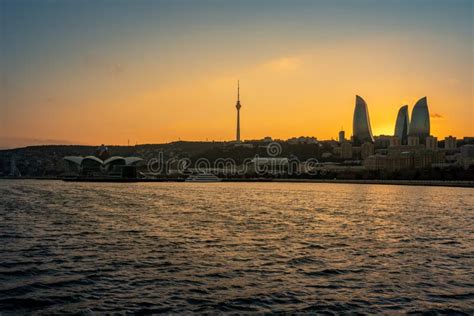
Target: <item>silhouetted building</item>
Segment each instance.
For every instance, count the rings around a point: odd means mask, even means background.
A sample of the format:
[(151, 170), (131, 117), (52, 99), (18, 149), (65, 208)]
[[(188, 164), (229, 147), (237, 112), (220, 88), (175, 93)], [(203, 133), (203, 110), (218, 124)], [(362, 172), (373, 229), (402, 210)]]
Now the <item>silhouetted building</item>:
[(400, 138), (397, 136), (395, 136), (390, 139), (389, 147), (397, 147), (401, 145)]
[(409, 118), (408, 113), (408, 105), (403, 105), (399, 110), (396, 121), (395, 127), (394, 136), (397, 136), (400, 140), (401, 144), (406, 145), (408, 141)]
[(373, 144), (369, 142), (365, 142), (365, 143), (361, 145), (361, 159), (363, 160), (370, 156), (374, 154), (375, 148), (374, 144)]
[(419, 150), (407, 151), (389, 154), (390, 155), (373, 155), (364, 160), (364, 165), (367, 170), (378, 170), (395, 171), (409, 169), (418, 169), (429, 168), (433, 164), (443, 163), (445, 160), (445, 155), (443, 152), (420, 149)]
[(460, 156), (458, 160), (461, 165), (462, 165), (464, 169), (474, 169), (474, 145), (468, 144), (469, 145), (465, 145), (460, 148)]
[(341, 143), (345, 141), (345, 132), (346, 131), (342, 130), (340, 131), (339, 132), (339, 142)]
[(465, 145), (460, 148), (461, 156), (465, 158), (474, 158), (474, 145)]
[(390, 140), (395, 136), (381, 135), (379, 136), (374, 136), (374, 142), (375, 148), (380, 149), (384, 148), (388, 148), (390, 144)]
[(378, 154), (370, 156), (364, 160), (364, 167), (368, 170), (381, 170), (394, 171), (406, 169), (412, 169), (413, 161), (411, 153), (403, 153), (396, 157), (392, 157)]
[(84, 157), (76, 156), (67, 156), (63, 158), (65, 165), (66, 175), (71, 175), (93, 177), (100, 177), (105, 176), (134, 178), (137, 175), (136, 170), (139, 164), (143, 162), (143, 159), (138, 157), (124, 157), (114, 156), (104, 161), (94, 156), (88, 156)]
[(427, 102), (427, 98), (423, 97), (416, 103), (412, 111), (411, 121), (409, 125), (408, 136), (415, 136), (419, 137), (419, 141), (424, 144), (426, 137), (430, 135), (430, 120), (428, 107)]
[(419, 146), (420, 144), (420, 137), (418, 136), (409, 136), (408, 139), (408, 146)]
[(474, 145), (474, 137), (464, 137), (463, 140), (464, 144), (469, 144)]
[(370, 121), (367, 104), (360, 96), (356, 95), (356, 102), (353, 119), (353, 139), (355, 143), (359, 145), (365, 142), (374, 142), (374, 140), (371, 129)]
[(456, 137), (448, 136), (449, 137), (445, 137), (445, 149), (450, 150), (456, 149), (457, 145), (457, 142)]
[(437, 137), (429, 136), (425, 138), (425, 145), (426, 149), (434, 150), (434, 151), (438, 150), (438, 142)]
[(344, 159), (351, 159), (353, 154), (352, 148), (352, 144), (349, 142), (346, 141), (341, 144), (341, 158)]

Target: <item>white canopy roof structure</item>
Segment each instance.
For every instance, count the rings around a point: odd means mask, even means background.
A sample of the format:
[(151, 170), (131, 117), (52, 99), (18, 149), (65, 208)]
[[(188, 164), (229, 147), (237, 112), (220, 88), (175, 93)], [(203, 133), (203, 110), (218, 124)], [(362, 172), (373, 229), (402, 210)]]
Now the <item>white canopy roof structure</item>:
[(109, 158), (104, 161), (94, 156), (88, 156), (84, 157), (76, 156), (67, 156), (62, 159), (71, 162), (77, 165), (81, 165), (83, 164), (85, 160), (92, 160), (97, 163), (101, 165), (106, 166), (114, 162), (121, 161), (123, 165), (127, 165), (128, 166), (133, 165), (139, 162), (143, 161), (143, 159), (139, 157), (128, 157), (114, 156)]

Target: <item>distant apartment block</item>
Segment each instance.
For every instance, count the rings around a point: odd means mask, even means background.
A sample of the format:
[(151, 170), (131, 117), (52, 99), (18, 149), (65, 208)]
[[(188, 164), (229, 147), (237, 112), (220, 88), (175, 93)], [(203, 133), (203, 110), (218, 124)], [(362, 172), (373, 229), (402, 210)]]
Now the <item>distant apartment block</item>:
[(448, 136), (449, 137), (445, 137), (445, 149), (449, 150), (453, 150), (456, 149), (457, 145), (457, 142), (456, 137)]
[(426, 149), (433, 150), (435, 151), (438, 150), (438, 142), (437, 137), (432, 136), (428, 136), (427, 138), (426, 136), (425, 145)]
[(350, 142), (343, 142), (341, 145), (341, 158), (344, 159), (352, 159), (353, 154), (352, 145)]
[(373, 155), (364, 160), (364, 165), (367, 170), (378, 170), (395, 171), (409, 169), (417, 169), (428, 168), (435, 163), (443, 163), (445, 160), (444, 152), (427, 150), (419, 149), (421, 150), (402, 152), (397, 154), (387, 155)]
[(371, 142), (367, 142), (363, 144), (362, 143), (361, 150), (361, 158), (364, 159), (368, 158), (369, 156), (374, 155), (375, 148), (374, 144), (370, 143)]
[(419, 136), (408, 136), (408, 146), (419, 146), (420, 144), (420, 140)]

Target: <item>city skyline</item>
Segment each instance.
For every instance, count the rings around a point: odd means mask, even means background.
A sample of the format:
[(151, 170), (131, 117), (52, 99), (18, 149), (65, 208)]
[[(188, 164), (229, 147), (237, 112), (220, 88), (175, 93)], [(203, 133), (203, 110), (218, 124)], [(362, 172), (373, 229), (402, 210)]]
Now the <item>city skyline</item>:
[(417, 1), (413, 3), (365, 1), (358, 4), (346, 1), (336, 4), (326, 1), (271, 2), (266, 1), (230, 3), (202, 2), (198, 5), (186, 0), (178, 3), (118, 1), (114, 3), (83, 1), (76, 3), (49, 2), (45, 3), (2, 1), (1, 62), (1, 99), (0, 148), (39, 143), (115, 144), (119, 145), (168, 142), (179, 140), (235, 140), (235, 82), (239, 79), (245, 83), (245, 109), (241, 118), (241, 139), (260, 139), (266, 136), (281, 139), (304, 135), (325, 139), (336, 138), (342, 124), (348, 138), (352, 128), (353, 96), (360, 95), (369, 103), (372, 135), (394, 135), (394, 118), (403, 104), (414, 105), (423, 94), (429, 97), (431, 134), (442, 138), (451, 134), (459, 138), (473, 135), (472, 56), (472, 1)]
[[(368, 106), (365, 100), (360, 95), (355, 95), (355, 105), (352, 120), (352, 132), (349, 138), (345, 138), (345, 129), (341, 127), (338, 132), (338, 137), (332, 137), (329, 139), (319, 139), (322, 140), (331, 140), (348, 141), (352, 142), (356, 145), (360, 145), (366, 142), (372, 142), (379, 136), (384, 136), (397, 137), (400, 141), (402, 145), (406, 145), (408, 136), (416, 136), (423, 145), (427, 136), (436, 136), (430, 132), (430, 122), (433, 117), (429, 112), (429, 108), (427, 102), (427, 96), (423, 97), (416, 102), (412, 108), (412, 117), (409, 116), (409, 105), (404, 105), (400, 107), (393, 127), (393, 133), (373, 135), (371, 127), (371, 123)], [(229, 142), (254, 141), (259, 139), (241, 139), (240, 118), (240, 111), (241, 107), (240, 98), (240, 79), (237, 82), (237, 97), (235, 107), (237, 111), (236, 130), (236, 135), (234, 139), (224, 140)], [(305, 137), (314, 138), (314, 135), (294, 135), (285, 139), (275, 138), (278, 140), (288, 140), (300, 137)], [(44, 145), (52, 144), (61, 145), (61, 143), (57, 143), (52, 140), (48, 140)], [(73, 142), (61, 141), (65, 145), (69, 144), (73, 145)], [(38, 138), (36, 142), (30, 145), (40, 145)], [(273, 138), (267, 135), (261, 139)], [(130, 146), (130, 140), (127, 140), (127, 146)], [(450, 134), (447, 136), (451, 137), (454, 135)], [(115, 146), (121, 144), (111, 144)], [(463, 137), (471, 137), (467, 135)]]

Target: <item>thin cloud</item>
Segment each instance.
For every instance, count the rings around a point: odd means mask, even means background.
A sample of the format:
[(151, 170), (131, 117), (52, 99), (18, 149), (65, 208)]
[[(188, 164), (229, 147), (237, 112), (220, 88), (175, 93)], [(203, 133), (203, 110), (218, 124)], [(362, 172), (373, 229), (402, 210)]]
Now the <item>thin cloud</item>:
[(262, 64), (261, 64), (260, 68), (263, 69), (271, 71), (290, 71), (295, 70), (301, 67), (303, 63), (302, 59), (299, 57), (279, 57), (281, 58), (276, 58), (268, 61)]
[(430, 116), (430, 118), (435, 119), (443, 119), (444, 117), (444, 116), (438, 113), (431, 113)]

